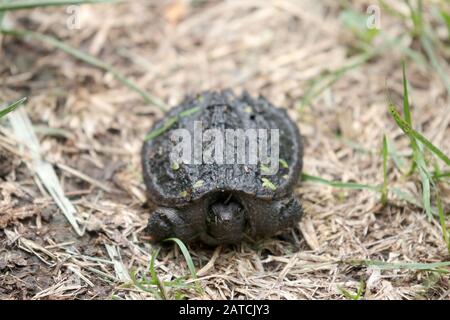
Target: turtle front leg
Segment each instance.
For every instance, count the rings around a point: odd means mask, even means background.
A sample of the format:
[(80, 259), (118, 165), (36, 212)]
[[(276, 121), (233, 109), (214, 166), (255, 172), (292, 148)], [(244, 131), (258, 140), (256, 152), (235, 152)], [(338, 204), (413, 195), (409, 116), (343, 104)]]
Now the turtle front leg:
[(159, 242), (164, 240), (168, 238), (175, 237), (180, 239), (184, 241), (188, 241), (195, 237), (195, 235), (189, 225), (182, 217), (182, 214), (180, 210), (173, 208), (161, 207), (157, 207), (151, 215), (148, 222), (147, 231), (151, 237), (153, 242)]
[(273, 200), (258, 202), (253, 202), (251, 205), (247, 206), (250, 224), (250, 236), (263, 237), (271, 236), (280, 231), (296, 226), (303, 214), (303, 210), (300, 203), (295, 196), (287, 196), (277, 200)]

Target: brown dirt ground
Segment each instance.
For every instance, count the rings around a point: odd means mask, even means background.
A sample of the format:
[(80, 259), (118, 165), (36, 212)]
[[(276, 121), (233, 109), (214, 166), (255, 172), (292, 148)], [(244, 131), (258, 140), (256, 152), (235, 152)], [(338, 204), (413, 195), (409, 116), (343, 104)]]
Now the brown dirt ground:
[[(52, 35), (113, 65), (144, 88), (170, 105), (176, 104), (187, 94), (207, 89), (232, 88), (238, 92), (246, 88), (252, 95), (263, 94), (277, 105), (284, 107), (298, 123), (305, 140), (305, 172), (329, 179), (374, 184), (383, 182), (380, 151), (383, 134), (387, 134), (401, 154), (410, 155), (409, 143), (387, 112), (386, 85), (390, 88), (393, 99), (400, 105), (402, 93), (401, 62), (406, 48), (417, 49), (419, 44), (406, 31), (411, 23), (382, 11), (381, 30), (384, 36), (403, 39), (385, 48), (379, 35), (371, 46), (383, 48), (376, 56), (360, 66), (349, 70), (299, 112), (298, 105), (316, 79), (326, 72), (351, 64), (358, 52), (354, 33), (342, 25), (339, 15), (343, 9), (339, 1), (196, 1), (190, 6), (187, 1), (141, 1), (79, 7), (80, 30), (66, 28), (66, 8), (39, 9), (9, 14), (8, 21), (11, 25)], [(5, 37), (1, 40), (0, 63), (0, 96), (7, 102), (26, 95), (30, 98), (25, 108), (35, 127), (46, 159), (54, 163), (64, 191), (78, 210), (78, 217), (86, 226), (85, 236), (78, 237), (47, 193), (37, 184), (29, 163), (20, 151), (7, 121), (0, 124), (0, 246), (0, 299), (135, 299), (156, 297), (120, 279), (104, 245), (116, 245), (125, 269), (143, 271), (148, 269), (152, 248), (142, 231), (150, 214), (145, 205), (145, 189), (141, 178), (140, 157), (143, 136), (162, 113), (106, 73), (38, 42)], [(297, 190), (307, 213), (297, 228), (272, 239), (213, 249), (197, 244), (189, 246), (203, 289), (166, 289), (169, 299), (181, 294), (190, 299), (344, 299), (340, 287), (355, 292), (361, 280), (365, 282), (364, 297), (370, 299), (448, 299), (450, 295), (449, 277), (445, 274), (407, 270), (384, 270), (338, 263), (347, 259), (369, 259), (393, 262), (437, 262), (449, 259), (438, 221), (429, 221), (422, 209), (405, 203), (391, 194), (388, 206), (380, 206), (379, 195), (371, 191), (344, 190), (305, 181)], [(433, 68), (407, 59), (415, 126), (444, 151), (450, 153), (450, 130), (449, 95)], [(155, 263), (160, 278), (169, 281), (189, 274), (186, 263), (178, 248), (172, 245), (163, 248)], [(421, 186), (418, 177), (405, 178), (390, 162), (389, 182), (421, 200)], [(450, 208), (449, 183), (442, 183), (440, 188), (446, 210)], [(352, 9), (364, 13), (369, 1), (351, 1)], [(388, 1), (392, 6), (407, 15), (409, 10), (403, 1)], [(104, 190), (81, 178), (78, 173), (83, 173), (108, 187)], [(447, 30), (433, 24), (437, 35), (448, 38)], [(447, 49), (447, 56), (440, 60), (445, 73), (449, 74)], [(63, 169), (63, 165), (76, 169), (75, 173)]]

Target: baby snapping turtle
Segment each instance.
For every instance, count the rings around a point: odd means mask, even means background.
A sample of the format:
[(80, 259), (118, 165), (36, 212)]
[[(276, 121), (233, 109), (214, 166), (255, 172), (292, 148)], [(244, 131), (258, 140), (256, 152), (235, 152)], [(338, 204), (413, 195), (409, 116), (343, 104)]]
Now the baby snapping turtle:
[(147, 230), (155, 242), (171, 237), (177, 237), (184, 241), (200, 240), (209, 245), (239, 242), (246, 236), (253, 238), (270, 236), (283, 229), (294, 226), (302, 216), (302, 207), (293, 194), (302, 169), (303, 146), (297, 126), (288, 116), (284, 110), (276, 108), (264, 98), (253, 99), (247, 93), (237, 96), (230, 91), (205, 92), (195, 97), (188, 97), (178, 106), (172, 109), (165, 118), (155, 123), (143, 146), (142, 155), (143, 175), (148, 191), (149, 201), (153, 208)]

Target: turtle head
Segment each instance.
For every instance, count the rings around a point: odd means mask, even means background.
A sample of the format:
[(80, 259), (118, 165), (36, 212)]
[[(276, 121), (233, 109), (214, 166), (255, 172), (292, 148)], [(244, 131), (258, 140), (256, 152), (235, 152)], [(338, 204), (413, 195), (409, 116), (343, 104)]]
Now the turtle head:
[(207, 215), (207, 233), (220, 243), (235, 243), (240, 241), (244, 235), (245, 227), (245, 217), (243, 208), (237, 202), (231, 201), (229, 202), (217, 202), (212, 204)]

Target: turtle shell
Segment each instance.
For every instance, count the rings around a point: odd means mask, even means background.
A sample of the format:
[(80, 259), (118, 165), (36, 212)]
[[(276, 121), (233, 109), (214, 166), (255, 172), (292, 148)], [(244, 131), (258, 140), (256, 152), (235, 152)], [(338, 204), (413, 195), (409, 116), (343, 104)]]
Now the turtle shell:
[[(275, 199), (282, 197), (291, 192), (298, 181), (302, 166), (303, 148), (298, 128), (283, 109), (276, 108), (262, 96), (255, 100), (245, 92), (241, 96), (237, 96), (230, 91), (205, 92), (196, 96), (188, 97), (179, 105), (170, 110), (164, 118), (156, 122), (147, 137), (142, 150), (142, 160), (144, 180), (147, 187), (149, 200), (157, 205), (169, 207), (180, 207), (203, 198), (217, 192), (243, 193), (256, 198)], [(272, 133), (278, 130), (279, 142), (279, 155), (276, 159), (278, 169), (275, 174), (266, 175), (270, 165), (261, 162), (259, 152), (257, 163), (249, 161), (248, 154), (243, 163), (236, 160), (232, 163), (226, 160), (227, 150), (233, 150), (238, 155), (242, 155), (242, 150), (238, 149), (236, 141), (227, 139), (228, 128), (232, 132), (244, 133), (248, 129), (256, 129), (248, 132), (258, 133), (258, 147), (264, 138), (259, 135), (261, 129), (266, 132), (267, 155), (274, 151), (270, 142), (277, 137)], [(224, 149), (223, 154), (223, 163), (213, 162), (207, 164), (202, 156), (195, 164), (196, 151), (203, 155), (206, 150), (214, 149), (213, 155), (221, 152), (214, 148), (216, 139), (204, 139), (203, 134), (209, 129), (217, 129), (222, 133)], [(174, 132), (178, 129), (184, 129), (183, 133), (191, 143), (190, 161), (175, 161), (171, 158), (175, 145), (181, 141), (174, 139)], [(245, 143), (247, 153), (251, 145), (248, 139)]]

